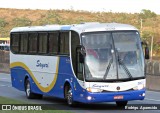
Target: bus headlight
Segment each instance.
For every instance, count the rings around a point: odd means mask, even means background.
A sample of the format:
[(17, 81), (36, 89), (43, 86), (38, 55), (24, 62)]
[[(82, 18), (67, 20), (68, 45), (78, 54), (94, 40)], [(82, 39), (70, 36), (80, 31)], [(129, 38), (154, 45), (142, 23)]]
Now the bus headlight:
[(87, 100), (91, 100), (92, 98), (93, 97), (89, 96), (88, 95)]
[(102, 89), (90, 88), (91, 87), (87, 88), (88, 93), (89, 92), (94, 92), (92, 93), (98, 92), (102, 92), (103, 90)]
[(144, 84), (139, 84), (141, 85), (138, 85), (132, 89), (136, 90), (140, 90), (144, 88), (145, 88)]

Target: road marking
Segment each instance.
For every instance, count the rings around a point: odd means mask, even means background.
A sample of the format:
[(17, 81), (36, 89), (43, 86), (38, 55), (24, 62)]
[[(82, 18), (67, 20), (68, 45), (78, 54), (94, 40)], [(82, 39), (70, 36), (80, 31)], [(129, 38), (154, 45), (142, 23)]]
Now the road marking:
[(8, 78), (0, 78), (0, 79), (5, 80), (6, 79), (10, 79)]
[(160, 102), (160, 100), (153, 99), (145, 98), (145, 100), (155, 101)]
[(0, 85), (0, 87), (11, 87), (11, 85), (2, 85), (4, 84)]

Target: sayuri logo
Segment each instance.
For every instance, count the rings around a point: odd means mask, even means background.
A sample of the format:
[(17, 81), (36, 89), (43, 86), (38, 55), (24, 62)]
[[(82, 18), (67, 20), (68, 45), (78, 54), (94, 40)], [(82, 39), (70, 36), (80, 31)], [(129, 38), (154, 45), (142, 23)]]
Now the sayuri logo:
[(47, 68), (49, 67), (49, 63), (43, 63), (39, 60), (37, 60), (37, 65), (35, 66), (42, 68), (40, 69)]

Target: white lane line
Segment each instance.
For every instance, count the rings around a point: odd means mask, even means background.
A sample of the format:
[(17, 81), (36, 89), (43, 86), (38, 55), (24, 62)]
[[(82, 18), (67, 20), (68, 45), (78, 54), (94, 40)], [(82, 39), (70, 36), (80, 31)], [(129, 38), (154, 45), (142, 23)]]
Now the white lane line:
[(8, 85), (7, 87), (12, 87), (12, 85)]
[(160, 100), (153, 99), (145, 98), (145, 100), (154, 101), (160, 102)]
[(10, 78), (0, 78), (0, 79), (5, 80)]
[(0, 87), (11, 87), (11, 85), (2, 85), (4, 84), (0, 85)]

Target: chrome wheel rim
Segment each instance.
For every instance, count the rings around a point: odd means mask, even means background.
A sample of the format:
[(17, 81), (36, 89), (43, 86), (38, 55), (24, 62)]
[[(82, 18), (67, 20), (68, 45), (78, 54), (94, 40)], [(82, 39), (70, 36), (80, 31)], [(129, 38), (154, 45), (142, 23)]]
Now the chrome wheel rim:
[(71, 87), (68, 91), (67, 96), (67, 101), (70, 106), (72, 103), (72, 91)]
[(26, 92), (28, 97), (30, 94), (30, 85), (31, 84), (27, 83)]

